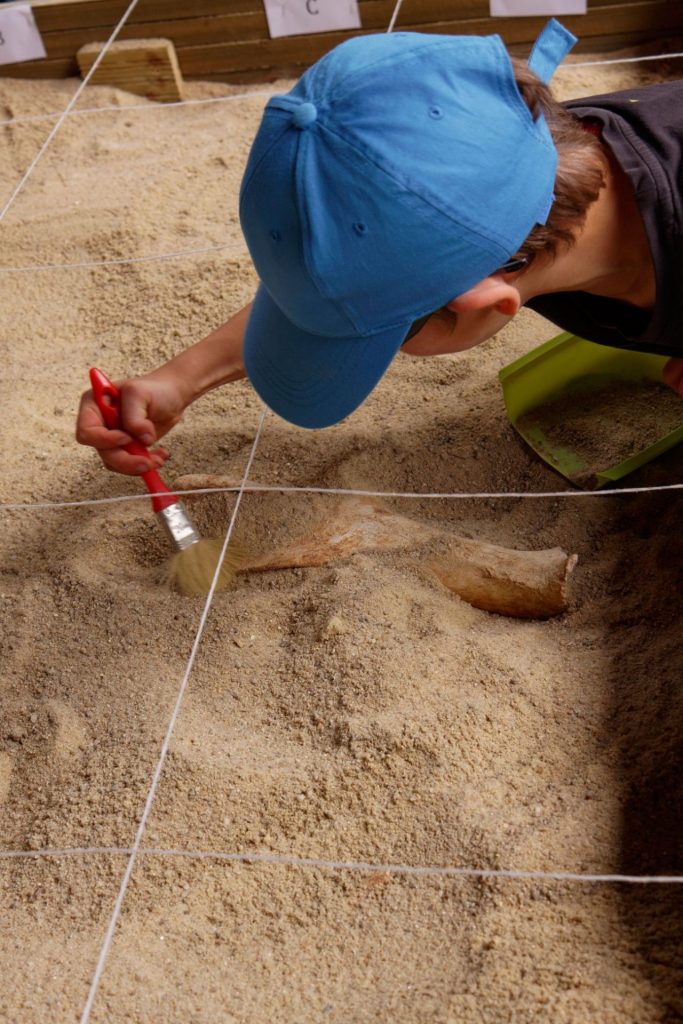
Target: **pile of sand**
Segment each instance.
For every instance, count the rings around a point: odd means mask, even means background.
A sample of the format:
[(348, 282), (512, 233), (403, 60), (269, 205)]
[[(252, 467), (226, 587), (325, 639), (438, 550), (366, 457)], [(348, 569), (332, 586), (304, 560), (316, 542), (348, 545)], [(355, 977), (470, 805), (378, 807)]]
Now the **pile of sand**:
[[(579, 554), (569, 613), (549, 623), (514, 621), (474, 610), (420, 571), (419, 552), (355, 555), (340, 565), (248, 577), (214, 601), (143, 840), (144, 848), (269, 852), (330, 860), (591, 872), (676, 872), (681, 864), (681, 726), (679, 597), (683, 580), (679, 497), (672, 492), (605, 498), (395, 501), (397, 511), (510, 547), (561, 547)], [(147, 853), (135, 869), (92, 1017), (97, 1022), (456, 1021), (646, 1024), (683, 1018), (680, 888), (418, 876), (166, 857)], [(4, 345), (2, 502), (73, 500), (139, 493), (137, 482), (105, 474), (93, 454), (73, 443), (74, 414), (92, 364), (116, 378), (149, 369), (228, 318), (251, 296), (256, 281), (240, 237), (235, 196), (262, 98), (164, 111), (103, 88), (90, 90), (87, 106), (134, 104), (122, 111), (76, 116), (67, 122), (3, 224), (4, 266), (103, 260), (233, 243), (235, 248), (161, 262), (0, 274)], [(154, 580), (166, 544), (145, 500), (124, 503), (2, 512), (0, 780), (0, 847), (13, 850), (131, 846), (198, 624), (203, 602), (162, 592)], [(422, 361), (400, 357), (366, 405), (345, 424), (311, 435), (269, 418), (251, 475), (260, 482), (409, 491), (561, 490), (568, 486), (524, 447), (505, 419), (496, 372), (502, 365), (558, 331), (535, 315), (525, 314), (495, 339), (467, 355)], [(119, 853), (1, 861), (0, 1019), (15, 1022), (73, 1021), (79, 1017), (126, 862)], [(212, 393), (193, 408), (173, 435), (170, 473), (243, 473), (261, 408), (246, 382)], [(241, 541), (263, 551), (328, 513), (337, 497), (248, 494), (237, 519)], [(0, 83), (0, 112), (9, 117), (62, 108), (74, 83), (23, 83)], [(30, 121), (3, 127), (2, 180), (7, 196), (52, 124)], [(595, 93), (654, 79), (654, 70), (631, 66), (565, 71), (558, 80), (562, 95)], [(197, 517), (208, 534), (223, 532), (233, 499), (213, 496), (198, 501)], [(675, 451), (632, 478), (634, 485), (679, 482), (683, 461)]]
[(599, 483), (596, 475), (638, 455), (683, 426), (683, 405), (678, 394), (662, 382), (657, 380), (619, 378), (609, 374), (595, 374), (582, 379), (572, 388), (523, 414), (515, 424), (524, 438), (530, 439), (555, 467), (563, 468), (563, 460), (570, 459), (572, 468), (565, 472), (573, 482), (588, 489), (595, 488)]

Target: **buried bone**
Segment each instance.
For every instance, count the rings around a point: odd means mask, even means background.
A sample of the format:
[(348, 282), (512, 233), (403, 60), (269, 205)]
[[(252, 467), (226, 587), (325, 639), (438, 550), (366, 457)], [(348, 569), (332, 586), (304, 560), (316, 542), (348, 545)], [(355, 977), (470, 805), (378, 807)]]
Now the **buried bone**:
[[(326, 565), (362, 551), (399, 549), (422, 544), (436, 538), (448, 539), (449, 547), (445, 555), (420, 562), (421, 566), (450, 590), (475, 607), (491, 612), (514, 617), (545, 619), (561, 613), (567, 609), (567, 586), (578, 557), (559, 548), (532, 551), (512, 549), (460, 536), (393, 512), (376, 499), (364, 497), (343, 499), (330, 515), (302, 535), (263, 555), (245, 555), (238, 567), (237, 572), (252, 572)], [(235, 481), (221, 476), (189, 475), (176, 480), (178, 490), (210, 488), (234, 488)]]

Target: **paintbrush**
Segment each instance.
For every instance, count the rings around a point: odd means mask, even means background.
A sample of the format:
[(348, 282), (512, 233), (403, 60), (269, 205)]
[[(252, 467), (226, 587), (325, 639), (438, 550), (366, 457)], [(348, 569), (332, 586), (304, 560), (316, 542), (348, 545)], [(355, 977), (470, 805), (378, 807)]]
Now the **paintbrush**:
[[(222, 545), (219, 540), (202, 538), (179, 498), (169, 490), (155, 469), (140, 474), (151, 496), (152, 506), (176, 551), (166, 565), (163, 575), (164, 582), (185, 594), (201, 594), (209, 591), (219, 561)], [(106, 426), (111, 429), (123, 429), (120, 418), (120, 392), (101, 370), (90, 368), (90, 378), (94, 399), (101, 413)], [(232, 545), (225, 553), (216, 585), (217, 590), (225, 589), (232, 583), (241, 560)], [(123, 447), (132, 455), (149, 458), (149, 451), (141, 442), (134, 440)]]

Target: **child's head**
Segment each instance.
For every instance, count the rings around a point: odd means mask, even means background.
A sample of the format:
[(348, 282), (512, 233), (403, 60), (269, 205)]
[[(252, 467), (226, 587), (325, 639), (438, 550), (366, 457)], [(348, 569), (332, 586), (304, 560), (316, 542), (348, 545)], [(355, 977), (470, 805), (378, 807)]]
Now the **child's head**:
[(574, 243), (577, 232), (583, 224), (588, 209), (596, 199), (605, 182), (605, 160), (604, 153), (596, 135), (584, 129), (576, 118), (554, 99), (548, 85), (538, 78), (525, 62), (512, 57), (511, 61), (517, 86), (533, 117), (543, 114), (550, 131), (558, 156), (554, 188), (554, 199), (545, 223), (535, 225), (516, 254), (530, 264), (534, 259), (554, 257), (559, 250)]
[[(360, 37), (341, 45), (308, 70), (289, 95), (271, 98), (252, 148), (241, 191), (240, 212), (245, 235), (261, 282), (245, 336), (245, 363), (252, 382), (266, 403), (282, 416), (302, 426), (317, 427), (336, 422), (358, 406), (381, 378), (415, 320), (441, 307), (495, 271), (519, 250), (537, 225), (546, 225), (553, 201), (558, 154), (543, 113), (523, 101), (510, 60), (500, 38), (402, 34)], [(575, 39), (556, 22), (551, 22), (538, 40), (528, 66), (545, 82)]]

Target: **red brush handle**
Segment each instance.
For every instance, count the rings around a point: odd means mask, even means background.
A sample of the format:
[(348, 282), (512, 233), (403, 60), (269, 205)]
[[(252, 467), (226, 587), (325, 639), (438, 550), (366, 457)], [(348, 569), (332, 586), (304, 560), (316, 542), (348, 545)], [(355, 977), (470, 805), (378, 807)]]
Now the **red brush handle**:
[[(122, 429), (120, 417), (120, 392), (102, 371), (92, 367), (89, 372), (94, 398), (106, 426), (110, 429)], [(140, 475), (152, 496), (151, 500), (154, 510), (159, 512), (180, 500), (172, 493), (155, 470), (150, 470)], [(124, 446), (125, 451), (135, 456), (149, 458), (149, 449), (140, 442), (135, 440)]]

